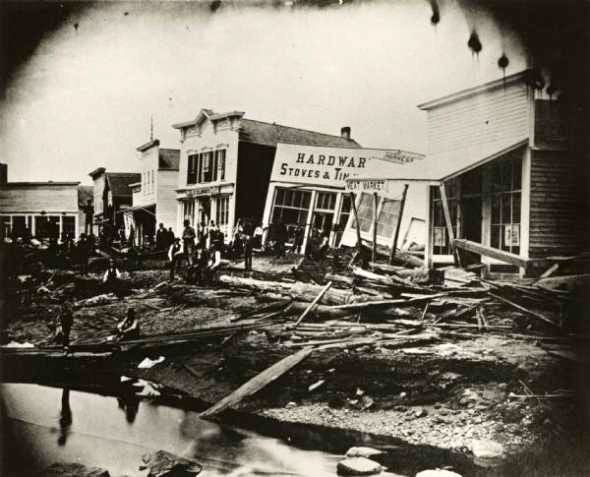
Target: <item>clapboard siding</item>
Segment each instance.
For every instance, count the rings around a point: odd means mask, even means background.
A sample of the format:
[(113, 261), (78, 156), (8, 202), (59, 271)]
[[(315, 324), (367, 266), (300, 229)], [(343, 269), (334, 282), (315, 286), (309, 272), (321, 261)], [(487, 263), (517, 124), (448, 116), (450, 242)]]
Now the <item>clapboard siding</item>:
[(69, 212), (78, 213), (78, 189), (77, 185), (61, 185), (39, 184), (40, 185), (14, 186), (8, 186), (0, 188), (0, 213), (24, 212), (38, 213), (42, 211), (49, 213), (58, 213)]
[(530, 228), (529, 232), (530, 238), (529, 254), (533, 258), (554, 254), (570, 254), (578, 252), (582, 248), (588, 219), (586, 211), (581, 200), (581, 187), (576, 160), (572, 154), (565, 151), (545, 151), (533, 150), (531, 159)]
[(512, 83), (474, 96), (470, 96), (429, 110), (428, 119), (428, 130), (429, 150), (430, 154), (461, 148), (472, 145), (503, 140), (510, 142), (511, 137), (515, 142), (529, 135), (529, 121), (528, 92), (525, 83)]

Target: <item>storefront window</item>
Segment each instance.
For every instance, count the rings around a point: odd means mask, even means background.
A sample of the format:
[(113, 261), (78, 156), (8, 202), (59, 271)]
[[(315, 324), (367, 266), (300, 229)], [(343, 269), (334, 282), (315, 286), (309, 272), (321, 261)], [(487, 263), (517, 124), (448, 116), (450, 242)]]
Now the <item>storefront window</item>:
[(194, 202), (193, 200), (189, 200), (184, 202), (183, 211), (183, 220), (188, 220), (191, 224), (193, 223), (194, 211)]
[(336, 193), (330, 192), (317, 192), (316, 199), (316, 204), (314, 210), (313, 223), (312, 221), (313, 227), (318, 233), (325, 234), (329, 234), (332, 229), (332, 227), (334, 216), (336, 200)]
[(383, 203), (379, 215), (377, 225), (377, 235), (384, 237), (391, 237), (397, 224), (400, 209), (401, 201), (399, 200), (383, 199)]
[(216, 222), (220, 227), (228, 224), (229, 212), (229, 196), (225, 196), (218, 199), (218, 203), (216, 215)]
[(11, 219), (10, 221), (10, 216), (0, 216), (0, 232), (2, 235), (3, 239), (10, 236), (11, 232), (10, 225)]
[(272, 223), (275, 224), (281, 223), (286, 224), (294, 224), (305, 225), (307, 218), (310, 203), (311, 191), (293, 190), (282, 188), (277, 188), (275, 198), (272, 217)]
[[(371, 230), (373, 221), (373, 217), (374, 199), (373, 195), (368, 193), (361, 193), (360, 201), (357, 207), (357, 211), (360, 228), (361, 232), (367, 233)], [(356, 221), (355, 220), (352, 227), (357, 228)], [(379, 199), (378, 197), (377, 208), (379, 204)]]
[(66, 237), (70, 237), (74, 238), (75, 236), (75, 217), (71, 216), (66, 216), (64, 217), (63, 218), (63, 223), (62, 234), (64, 238)]
[(490, 243), (492, 247), (517, 254), (520, 252), (521, 181), (522, 163), (520, 158), (500, 160), (487, 167), (492, 181), (492, 191), (491, 238)]
[(346, 228), (351, 211), (351, 198), (349, 194), (345, 194), (342, 198), (340, 214), (339, 221), (339, 230), (342, 231)]

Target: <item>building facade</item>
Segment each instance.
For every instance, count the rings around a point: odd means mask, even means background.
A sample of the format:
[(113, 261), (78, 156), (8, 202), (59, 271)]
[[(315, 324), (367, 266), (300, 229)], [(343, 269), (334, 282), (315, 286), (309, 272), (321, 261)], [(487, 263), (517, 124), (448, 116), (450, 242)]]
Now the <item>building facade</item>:
[[(327, 236), (331, 246), (356, 244), (356, 234), (347, 232), (347, 224), (351, 216), (353, 195), (345, 190), (346, 180), (357, 176), (380, 177), (393, 174), (400, 165), (422, 160), (424, 156), (417, 153), (398, 150), (326, 147), (285, 144), (278, 144), (266, 200), (263, 225), (272, 239), (273, 232), (278, 226), (287, 228), (289, 242), (294, 242), (297, 234), (303, 251), (310, 239)], [(372, 237), (372, 220), (362, 227), (362, 234), (365, 241)], [(366, 197), (360, 192), (357, 196), (359, 213), (365, 213)], [(379, 239), (386, 240), (384, 231), (380, 228)], [(387, 203), (382, 214), (390, 213)], [(414, 200), (413, 208), (420, 198), (418, 195)], [(374, 201), (371, 195), (369, 206)]]
[(357, 143), (348, 136), (329, 135), (245, 118), (243, 112), (216, 113), (207, 109), (202, 109), (194, 120), (173, 125), (181, 134), (180, 166), (176, 199), (178, 203), (177, 230), (181, 231), (184, 219), (198, 227), (204, 226), (213, 221), (225, 235), (226, 240), (231, 240), (231, 233), (238, 219), (255, 224), (262, 222), (265, 203), (275, 153), (278, 143), (342, 147), (358, 147)]
[(138, 147), (140, 181), (128, 185), (132, 194), (132, 205), (125, 212), (127, 230), (134, 226), (137, 244), (142, 244), (146, 237), (153, 236), (159, 223), (163, 223), (166, 228), (170, 227), (177, 228), (177, 206), (175, 189), (178, 183), (179, 161), (180, 151), (177, 149), (161, 148), (158, 138)]
[(80, 201), (85, 199), (87, 190), (80, 187), (78, 182), (7, 182), (7, 168), (6, 164), (0, 164), (0, 231), (3, 238), (9, 237), (16, 238), (35, 237), (39, 239), (55, 238), (61, 240), (68, 236), (76, 239), (84, 229), (84, 221), (85, 215), (81, 207)]
[(429, 151), (423, 164), (409, 164), (399, 175), (390, 177), (390, 181), (405, 182), (414, 188), (423, 188), (429, 197), (426, 256), (427, 263), (451, 263), (457, 259), (464, 265), (480, 265), (492, 270), (519, 271), (523, 274), (545, 264), (544, 259), (551, 256), (576, 254), (583, 249), (588, 222), (587, 206), (583, 189), (583, 175), (575, 172), (584, 170), (583, 156), (571, 152), (566, 118), (558, 93), (550, 97), (533, 80), (529, 70), (422, 104), (420, 108), (427, 112)]
[(99, 235), (106, 227), (111, 230), (118, 230), (125, 227), (125, 221), (123, 215), (123, 210), (132, 206), (132, 192), (129, 185), (140, 181), (141, 177), (139, 173), (131, 173), (107, 172), (104, 167), (99, 167), (88, 174), (93, 179), (94, 223), (95, 230)]

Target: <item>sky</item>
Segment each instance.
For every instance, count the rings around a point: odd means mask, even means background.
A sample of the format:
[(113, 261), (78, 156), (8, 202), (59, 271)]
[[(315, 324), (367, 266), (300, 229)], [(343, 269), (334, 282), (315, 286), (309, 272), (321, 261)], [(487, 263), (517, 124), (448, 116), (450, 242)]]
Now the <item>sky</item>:
[[(244, 3), (225, 5), (213, 14), (202, 4), (181, 2), (163, 3), (98, 3), (76, 14), (55, 31), (46, 34), (33, 53), (14, 74), (0, 105), (0, 161), (8, 163), (9, 180), (74, 180), (89, 184), (88, 172), (100, 166), (112, 171), (136, 171), (138, 166), (136, 147), (150, 140), (150, 120), (153, 116), (154, 132), (163, 147), (180, 147), (178, 132), (170, 125), (195, 118), (201, 107), (219, 112), (241, 110), (249, 118), (339, 135), (341, 126), (351, 126), (353, 138), (365, 147), (402, 149), (419, 152), (427, 151), (426, 113), (418, 109), (417, 104), (503, 76), (496, 62), (504, 51), (510, 60), (506, 75), (523, 70), (527, 63), (524, 49), (514, 34), (494, 22), (483, 10), (472, 10), (450, 0), (441, 5), (441, 21), (434, 27), (430, 22), (431, 10), (427, 0), (369, 1), (325, 8), (258, 7)], [(472, 29), (476, 27), (484, 49), (474, 56), (466, 44)]]

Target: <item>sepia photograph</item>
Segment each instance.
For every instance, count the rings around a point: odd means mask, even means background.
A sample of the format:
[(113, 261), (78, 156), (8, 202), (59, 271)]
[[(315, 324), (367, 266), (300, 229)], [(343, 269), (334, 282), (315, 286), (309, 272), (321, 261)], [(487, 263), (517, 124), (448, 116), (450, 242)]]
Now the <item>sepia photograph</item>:
[(0, 3), (0, 477), (325, 477), (348, 476), (417, 477), (590, 476), (590, 0), (6, 0)]

